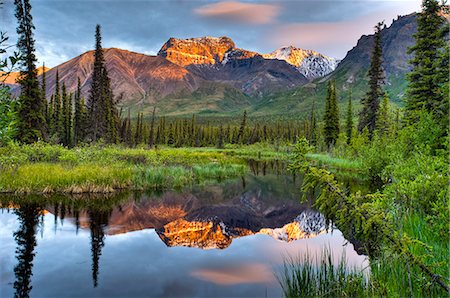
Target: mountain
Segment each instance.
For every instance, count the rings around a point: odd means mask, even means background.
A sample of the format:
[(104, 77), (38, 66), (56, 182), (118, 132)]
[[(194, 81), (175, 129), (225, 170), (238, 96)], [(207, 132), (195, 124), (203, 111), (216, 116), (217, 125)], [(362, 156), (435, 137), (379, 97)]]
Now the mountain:
[[(271, 58), (266, 58), (261, 54), (236, 47), (234, 42), (228, 37), (202, 37), (185, 39), (170, 38), (161, 48), (157, 56), (150, 56), (116, 48), (104, 49), (104, 57), (111, 80), (112, 88), (120, 106), (131, 108), (132, 115), (138, 112), (151, 113), (152, 107), (156, 104), (159, 114), (178, 115), (197, 113), (210, 114), (239, 113), (243, 108), (248, 108), (262, 97), (272, 93), (290, 89), (307, 84), (311, 78), (329, 72), (324, 63), (318, 61), (318, 57), (325, 59), (325, 56), (312, 51), (306, 51), (302, 62), (298, 55), (304, 50), (292, 48), (292, 58), (285, 60), (276, 55)], [(92, 78), (93, 51), (89, 51), (53, 68), (47, 72), (47, 95), (53, 94), (56, 86), (56, 72), (59, 72), (60, 81), (65, 83), (69, 92), (76, 91), (77, 77), (81, 80), (83, 97), (87, 98)]]
[[(316, 108), (320, 111), (324, 111), (327, 84), (328, 80), (336, 80), (338, 99), (341, 115), (344, 115), (346, 103), (351, 89), (355, 109), (360, 108), (360, 101), (367, 91), (367, 72), (370, 65), (371, 54), (374, 42), (374, 34), (370, 35), (363, 35), (356, 44), (339, 63), (334, 71), (324, 77), (316, 79), (308, 84), (282, 92), (271, 94), (265, 97), (256, 104), (250, 112), (255, 116), (262, 116), (268, 113), (286, 116), (292, 115), (306, 117), (310, 114), (312, 102), (316, 102)], [(407, 83), (406, 74), (410, 71), (411, 67), (408, 63), (412, 56), (406, 52), (408, 48), (415, 44), (413, 35), (417, 30), (416, 13), (404, 16), (399, 16), (392, 24), (381, 30), (383, 55), (383, 67), (385, 71), (385, 89), (394, 103), (401, 105)]]
[[(236, 115), (246, 108), (251, 116), (278, 115), (284, 117), (296, 117), (309, 116), (313, 100), (319, 112), (324, 109), (327, 81), (336, 80), (341, 114), (351, 89), (357, 110), (361, 100), (367, 90), (367, 72), (374, 40), (373, 35), (363, 35), (341, 62), (316, 52), (292, 47), (284, 47), (268, 54), (262, 54), (236, 47), (235, 43), (228, 37), (205, 37), (184, 39), (170, 38), (161, 48), (155, 57), (114, 48), (105, 49), (106, 66), (110, 74), (113, 91), (121, 106), (130, 108), (132, 113), (143, 112), (149, 115), (156, 104), (158, 115), (185, 115), (195, 113), (205, 115)], [(413, 36), (417, 29), (415, 13), (395, 19), (392, 24), (381, 31), (383, 52), (383, 66), (385, 70), (386, 83), (385, 87), (392, 101), (401, 104), (406, 86), (406, 74), (410, 69), (408, 62), (411, 57), (406, 50), (415, 43)], [(54, 93), (56, 70), (59, 70), (61, 80), (65, 83), (70, 93), (76, 90), (77, 77), (81, 78), (83, 95), (87, 97), (91, 79), (93, 59), (93, 51), (89, 51), (47, 71), (47, 95)]]
[[(17, 84), (16, 81), (20, 74), (20, 72), (12, 72), (8, 73), (0, 72), (0, 82), (2, 82), (8, 85), (10, 85), (12, 86)], [(47, 71), (51, 69), (47, 67), (45, 67), (45, 68), (41, 66), (42, 67), (38, 67), (37, 70), (38, 75), (41, 75), (42, 73)]]
[(170, 38), (162, 47), (157, 55), (163, 57), (172, 62), (183, 67), (194, 64), (211, 65), (222, 62), (226, 53), (235, 48), (235, 44), (230, 38), (226, 37), (214, 38), (216, 37), (203, 37), (199, 38), (194, 38), (184, 39)]
[[(159, 56), (151, 56), (114, 48), (104, 49), (104, 56), (111, 81), (113, 91), (115, 96), (123, 102), (135, 100), (150, 102), (154, 102), (170, 94), (185, 92), (191, 92), (197, 89), (201, 83), (202, 79), (192, 74), (185, 69)], [(80, 78), (82, 87), (83, 96), (87, 97), (92, 78), (92, 70), (94, 58), (94, 51), (89, 51), (58, 66), (47, 72), (47, 94), (53, 94), (55, 90), (56, 71), (59, 71), (59, 75), (60, 81), (65, 83), (69, 92), (75, 92), (77, 84), (77, 78)]]
[(161, 240), (169, 247), (178, 246), (194, 247), (204, 249), (224, 249), (231, 245), (233, 239), (256, 234), (265, 234), (270, 236), (277, 240), (288, 242), (307, 238), (311, 238), (323, 233), (326, 233), (328, 228), (324, 216), (312, 210), (305, 210), (293, 220), (278, 228), (266, 228), (259, 223), (265, 218), (252, 218), (247, 214), (245, 219), (240, 216), (238, 211), (233, 212), (239, 216), (233, 220), (223, 221), (223, 218), (215, 216), (204, 220), (194, 220), (178, 219), (167, 224), (163, 228), (157, 229), (157, 233)]
[(216, 38), (212, 37), (181, 39), (171, 38), (164, 44), (157, 55), (163, 57), (176, 64), (182, 66), (203, 79), (227, 84), (236, 88), (253, 97), (260, 97), (271, 92), (289, 89), (298, 86), (306, 84), (308, 81), (306, 77), (285, 61), (273, 59), (266, 59), (260, 54), (242, 49), (236, 48), (234, 43), (230, 38), (226, 37)]
[(325, 76), (335, 70), (336, 66), (338, 65), (339, 61), (334, 58), (332, 58), (311, 50), (305, 50), (291, 46), (287, 47), (283, 47), (271, 53), (261, 55), (267, 59), (274, 59), (283, 60), (296, 67), (304, 76), (310, 80)]

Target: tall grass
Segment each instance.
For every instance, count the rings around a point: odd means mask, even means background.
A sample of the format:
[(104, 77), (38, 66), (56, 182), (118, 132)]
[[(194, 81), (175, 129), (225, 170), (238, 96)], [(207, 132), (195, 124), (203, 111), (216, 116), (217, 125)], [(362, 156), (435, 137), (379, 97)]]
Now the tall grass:
[(204, 183), (211, 180), (218, 181), (229, 178), (238, 177), (244, 175), (246, 171), (245, 166), (232, 164), (230, 165), (207, 164), (192, 167), (192, 168), (180, 166), (172, 166), (142, 167), (136, 168), (133, 175), (133, 184), (136, 189), (179, 189), (197, 183)]
[(320, 166), (327, 167), (333, 169), (351, 171), (357, 171), (361, 170), (362, 164), (359, 160), (352, 160), (343, 158), (333, 157), (327, 154), (307, 154), (306, 157), (310, 160), (316, 163)]
[(110, 192), (119, 189), (128, 188), (131, 184), (131, 178), (132, 172), (130, 167), (118, 167), (114, 166), (108, 167), (91, 164), (78, 165), (74, 166), (60, 164), (38, 163), (33, 164), (28, 164), (0, 171), (0, 192), (7, 193), (29, 193), (38, 192), (45, 193), (56, 192), (79, 193), (88, 192), (92, 193), (99, 192)]
[(225, 179), (242, 176), (246, 173), (246, 168), (244, 165), (238, 164), (221, 165), (217, 164), (208, 164), (210, 165), (200, 166), (198, 165), (193, 167), (192, 170), (196, 181), (200, 183), (210, 180), (214, 180), (221, 181)]
[(292, 257), (285, 260), (283, 271), (278, 277), (283, 293), (285, 297), (365, 297), (370, 293), (369, 278), (364, 272), (355, 268), (349, 268), (344, 253), (336, 266), (333, 261), (333, 256), (329, 249), (324, 249), (322, 254), (313, 258), (310, 254), (306, 254), (294, 259)]

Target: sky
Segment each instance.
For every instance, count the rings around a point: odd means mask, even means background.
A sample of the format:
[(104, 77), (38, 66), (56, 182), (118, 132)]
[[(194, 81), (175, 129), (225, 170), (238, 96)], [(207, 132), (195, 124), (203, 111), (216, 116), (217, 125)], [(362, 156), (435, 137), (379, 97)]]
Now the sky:
[[(373, 28), (376, 22), (384, 20), (388, 27), (397, 16), (411, 13), (420, 10), (420, 0), (393, 0), (389, 1), (369, 0), (350, 1), (346, 0), (307, 0), (237, 1), (161, 0), (30, 0), (35, 28), (36, 52), (39, 64), (45, 62), (46, 66), (53, 67), (94, 48), (94, 27), (99, 23), (102, 27), (103, 48), (115, 47), (155, 56), (161, 47), (170, 37), (185, 38), (207, 36), (228, 36), (234, 41), (237, 47), (262, 53), (269, 53), (280, 47), (292, 45), (304, 49), (311, 49), (331, 57), (342, 59), (351, 48), (355, 46), (360, 36), (373, 33)], [(15, 32), (16, 22), (14, 15), (13, 0), (5, 0), (5, 4), (0, 9), (0, 31), (7, 31), (10, 44), (14, 44), (17, 37)]]

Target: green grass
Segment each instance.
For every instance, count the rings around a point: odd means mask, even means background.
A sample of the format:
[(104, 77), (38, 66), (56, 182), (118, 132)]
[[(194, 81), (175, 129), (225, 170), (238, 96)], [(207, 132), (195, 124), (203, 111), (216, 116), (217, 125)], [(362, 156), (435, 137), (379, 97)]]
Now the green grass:
[[(431, 283), (429, 276), (426, 276), (418, 267), (413, 264), (408, 264), (405, 258), (391, 253), (386, 249), (381, 256), (377, 258), (377, 261), (372, 262), (372, 270), (373, 274), (379, 282), (380, 286), (386, 296), (391, 296), (394, 294), (402, 296), (407, 296), (422, 297), (444, 297), (449, 295), (435, 283)], [(435, 273), (440, 275), (449, 282), (450, 281), (449, 270), (449, 234), (442, 235), (428, 223), (426, 214), (412, 210), (408, 210), (402, 214), (398, 214), (398, 232), (408, 235), (411, 239), (416, 239), (408, 245), (408, 250)], [(408, 280), (411, 279), (411, 288)]]
[(130, 167), (125, 167), (113, 166), (109, 167), (92, 164), (86, 164), (73, 166), (61, 164), (38, 163), (20, 165), (15, 168), (11, 168), (0, 171), (0, 192), (7, 193), (49, 193), (53, 192), (84, 193), (111, 192), (115, 190), (127, 188), (131, 186), (132, 171)]
[[(212, 180), (219, 181), (244, 175), (246, 171), (246, 161), (250, 160), (267, 162), (274, 161), (288, 163), (292, 157), (292, 147), (288, 144), (283, 144), (276, 146), (267, 144), (241, 145), (227, 145), (224, 149), (210, 148), (178, 148), (162, 147), (158, 149), (135, 148), (131, 149), (118, 146), (95, 145), (78, 147), (71, 149), (60, 146), (39, 142), (31, 145), (22, 145), (11, 143), (4, 147), (0, 147), (0, 192), (7, 193), (40, 193), (51, 192), (84, 193), (108, 192), (120, 189), (159, 189), (180, 188)], [(331, 158), (325, 155), (314, 154), (310, 157), (323, 164), (348, 170), (357, 169), (357, 164), (341, 159)]]
[(5, 147), (0, 147), (0, 193), (48, 193), (53, 192), (76, 193), (84, 193), (109, 192), (121, 189), (171, 189), (180, 188), (213, 180), (221, 180), (245, 175), (246, 169), (244, 157), (259, 156), (256, 150), (238, 148), (221, 150), (213, 148), (163, 148), (156, 150), (150, 150), (143, 148), (130, 149), (117, 146), (89, 146), (70, 149), (58, 146), (41, 143), (29, 145), (19, 145), (12, 143)]
[(306, 157), (310, 160), (315, 162), (319, 166), (333, 169), (337, 170), (356, 171), (360, 171), (362, 166), (361, 162), (357, 160), (351, 160), (343, 158), (333, 157), (327, 154), (307, 154)]
[(285, 260), (283, 271), (278, 277), (283, 293), (284, 297), (366, 297), (370, 291), (369, 280), (367, 276), (360, 270), (353, 268), (349, 268), (344, 254), (337, 265), (333, 262), (333, 255), (327, 248), (318, 258), (312, 258), (309, 254), (303, 255), (296, 259), (290, 258)]

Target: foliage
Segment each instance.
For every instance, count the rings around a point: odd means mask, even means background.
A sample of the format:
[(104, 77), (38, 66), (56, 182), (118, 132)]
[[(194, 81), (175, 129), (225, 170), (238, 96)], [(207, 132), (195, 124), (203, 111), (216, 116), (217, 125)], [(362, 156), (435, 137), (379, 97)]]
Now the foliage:
[(45, 104), (42, 98), (38, 80), (37, 77), (35, 50), (33, 34), (34, 26), (32, 22), (31, 7), (29, 0), (15, 0), (14, 2), (16, 9), (15, 15), (18, 21), (17, 33), (19, 36), (17, 43), (17, 47), (21, 54), (21, 59), (19, 63), (21, 69), (20, 76), (17, 82), (21, 85), (21, 93), (19, 97), (19, 102), (17, 110), (17, 132), (16, 137), (23, 142), (28, 143), (36, 142), (41, 139), (45, 140), (47, 137), (47, 130), (45, 116)]
[[(446, 275), (446, 270), (433, 270), (436, 266), (436, 260), (442, 260), (445, 250), (433, 251), (424, 248), (428, 244), (439, 247), (448, 242), (448, 209), (443, 206), (448, 206), (448, 174), (445, 154), (434, 155), (430, 145), (438, 138), (439, 128), (430, 114), (423, 112), (421, 123), (416, 126), (409, 126), (400, 131), (398, 138), (392, 135), (381, 138), (375, 135), (372, 141), (358, 147), (358, 154), (361, 159), (363, 168), (367, 167), (370, 172), (380, 179), (384, 188), (371, 194), (349, 193), (336, 180), (333, 174), (324, 169), (311, 167), (307, 161), (306, 154), (310, 148), (306, 140), (301, 141), (297, 144), (291, 169), (305, 173), (302, 190), (305, 194), (311, 191), (318, 191), (318, 196), (314, 204), (326, 217), (337, 225), (347, 238), (362, 240), (374, 266), (388, 253), (400, 260), (396, 267), (400, 270), (410, 270), (414, 272), (411, 291), (415, 297), (425, 294), (438, 297), (447, 283), (442, 275)], [(387, 282), (390, 272), (384, 271), (378, 278), (377, 290), (385, 295), (391, 291), (397, 291), (394, 295), (404, 293), (396, 286)], [(420, 231), (406, 230), (398, 223), (409, 218), (418, 218), (419, 213), (421, 217)], [(424, 279), (428, 284), (426, 288), (419, 286)], [(429, 238), (420, 237), (426, 233), (435, 237)], [(404, 267), (405, 262), (410, 265)], [(445, 235), (445, 239), (439, 238)]]
[(346, 132), (346, 143), (349, 144), (351, 143), (353, 131), (353, 125), (354, 127), (353, 120), (353, 116), (352, 101), (352, 97), (351, 92), (350, 92), (347, 109), (346, 122), (345, 126)]
[(123, 188), (132, 189), (144, 189), (184, 187), (196, 183), (203, 183), (210, 180), (221, 180), (244, 175), (247, 169), (243, 158), (266, 159), (278, 158), (282, 159), (288, 159), (287, 155), (282, 158), (281, 153), (271, 153), (267, 148), (263, 156), (260, 149), (240, 148), (219, 150), (214, 148), (196, 149), (162, 149), (156, 150), (134, 149), (127, 149), (116, 146), (88, 146), (71, 149), (60, 146), (39, 142), (31, 145), (12, 143), (0, 148), (0, 192), (106, 192)]
[(17, 131), (16, 126), (17, 121), (16, 102), (12, 100), (9, 92), (9, 88), (0, 84), (0, 146), (4, 145), (9, 142), (13, 140)]
[(339, 121), (339, 112), (337, 103), (335, 82), (329, 82), (328, 85), (325, 111), (324, 116), (324, 126), (323, 130), (325, 145), (329, 148), (334, 145), (338, 137), (340, 128)]
[(382, 86), (384, 79), (382, 64), (382, 56), (381, 33), (384, 22), (380, 22), (375, 26), (374, 45), (372, 53), (370, 68), (368, 72), (369, 82), (369, 90), (366, 95), (362, 100), (363, 107), (360, 114), (358, 129), (361, 133), (366, 126), (369, 132), (369, 137), (372, 138), (373, 132), (376, 128), (377, 119), (380, 102), (380, 100), (384, 93)]
[(89, 93), (89, 99), (87, 103), (89, 129), (88, 132), (88, 138), (94, 142), (101, 138), (102, 138), (109, 143), (116, 143), (118, 139), (118, 131), (119, 117), (112, 91), (108, 74), (105, 64), (101, 42), (101, 30), (100, 25), (97, 25), (95, 37), (96, 39), (96, 46), (94, 54), (94, 63), (93, 68), (92, 81)]
[(296, 259), (290, 258), (284, 261), (284, 271), (278, 277), (285, 297), (367, 297), (370, 292), (370, 282), (364, 272), (362, 272), (354, 268), (348, 268), (347, 261), (344, 254), (339, 260), (338, 265), (334, 264), (332, 253), (328, 250), (324, 250), (321, 256), (314, 259), (308, 254), (303, 255)]
[(406, 99), (406, 106), (407, 118), (413, 122), (417, 120), (416, 112), (423, 109), (434, 114), (440, 123), (445, 118), (445, 127), (448, 127), (449, 110), (448, 103), (449, 63), (447, 39), (449, 26), (445, 18), (441, 13), (445, 5), (433, 0), (424, 0), (422, 4), (422, 10), (417, 16), (418, 31), (414, 36), (416, 40), (416, 44), (408, 50), (414, 54), (413, 58), (410, 62), (413, 68), (408, 77), (409, 84)]

